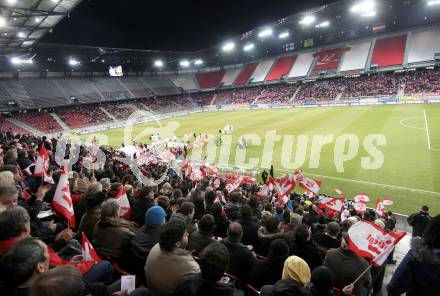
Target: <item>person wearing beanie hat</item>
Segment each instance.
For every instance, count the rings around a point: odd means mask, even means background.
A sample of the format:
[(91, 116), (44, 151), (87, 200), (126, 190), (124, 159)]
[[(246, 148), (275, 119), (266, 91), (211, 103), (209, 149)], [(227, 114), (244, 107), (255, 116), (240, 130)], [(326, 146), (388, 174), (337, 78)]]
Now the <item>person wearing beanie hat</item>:
[(272, 284), (276, 282), (281, 279), (281, 277), (285, 259), (289, 256), (289, 247), (284, 239), (276, 239), (271, 242), (269, 249), (269, 255), (267, 260), (258, 260), (251, 274), (250, 282), (258, 291), (262, 286)]
[(82, 177), (84, 178), (79, 178), (77, 182), (77, 191), (83, 193), (87, 193), (88, 190), (90, 185), (90, 182), (87, 177)]
[(159, 242), (160, 232), (160, 226), (165, 223), (165, 218), (166, 214), (162, 207), (158, 206), (152, 206), (147, 211), (145, 215), (145, 225), (136, 232), (135, 236), (131, 241), (128, 259), (128, 267), (127, 265), (126, 270), (143, 278), (145, 278), (144, 269), (145, 261), (152, 247)]
[(88, 194), (85, 198), (85, 202), (86, 206), (85, 213), (82, 217), (80, 221), (79, 226), (77, 233), (81, 236), (83, 232), (91, 242), (93, 239), (93, 233), (94, 227), (101, 216), (101, 204), (107, 199), (107, 195), (102, 192), (98, 192), (94, 194)]
[(163, 224), (165, 222), (165, 218), (166, 214), (163, 208), (159, 206), (151, 206), (147, 211), (145, 215), (145, 220), (146, 224), (155, 226), (159, 226)]
[(332, 271), (327, 267), (325, 266), (319, 266), (312, 272), (311, 276), (311, 280), (310, 289), (313, 295), (316, 296), (321, 296), (332, 295), (331, 291), (334, 285), (334, 280)]
[(260, 295), (263, 296), (301, 296), (310, 295), (309, 290), (305, 288), (305, 285), (309, 283), (311, 278), (311, 274), (310, 269), (306, 262), (299, 257), (295, 256), (290, 256), (285, 261), (282, 273), (282, 279), (278, 281), (273, 285), (266, 285), (262, 287)]

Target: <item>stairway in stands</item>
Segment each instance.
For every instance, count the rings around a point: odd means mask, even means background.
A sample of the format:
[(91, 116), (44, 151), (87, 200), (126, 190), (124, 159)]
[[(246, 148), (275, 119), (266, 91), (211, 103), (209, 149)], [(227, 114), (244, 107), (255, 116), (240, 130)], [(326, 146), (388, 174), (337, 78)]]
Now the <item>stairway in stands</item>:
[(58, 123), (65, 131), (70, 130), (70, 129), (62, 119), (55, 113), (50, 113), (50, 114), (54, 120), (58, 122)]

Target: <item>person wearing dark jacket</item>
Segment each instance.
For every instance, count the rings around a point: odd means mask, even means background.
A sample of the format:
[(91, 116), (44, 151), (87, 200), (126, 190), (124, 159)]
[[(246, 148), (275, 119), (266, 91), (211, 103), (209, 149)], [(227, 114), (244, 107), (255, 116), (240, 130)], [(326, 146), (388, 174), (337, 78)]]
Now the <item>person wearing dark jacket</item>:
[(387, 291), (389, 296), (400, 295), (406, 293), (407, 296), (412, 296), (419, 295), (430, 296), (439, 295), (440, 287), (440, 214), (432, 219), (426, 230), (423, 238), (413, 238), (411, 244), (411, 248), (395, 271), (391, 280), (387, 286)]
[(146, 224), (136, 232), (130, 244), (130, 248), (128, 260), (128, 270), (144, 278), (144, 269), (145, 261), (149, 253), (153, 246), (159, 242), (160, 234), (160, 228), (165, 222), (166, 214), (162, 207), (158, 206), (153, 206), (148, 209), (145, 215), (145, 220)]
[(323, 251), (324, 255), (328, 249), (334, 248), (338, 248), (339, 247), (341, 242), (338, 238), (339, 233), (340, 231), (340, 227), (338, 223), (336, 222), (329, 222), (326, 227), (323, 233), (317, 233), (314, 240), (317, 245), (319, 249)]
[(86, 202), (87, 206), (85, 214), (83, 215), (79, 224), (78, 230), (78, 234), (81, 238), (84, 232), (89, 241), (93, 241), (93, 234), (94, 228), (96, 224), (100, 218), (101, 214), (101, 205), (105, 200), (107, 198), (106, 194), (102, 192), (99, 192), (94, 194), (90, 194), (86, 196)]
[(248, 245), (257, 246), (259, 242), (258, 237), (258, 232), (259, 226), (256, 218), (253, 214), (252, 208), (249, 205), (245, 204), (240, 208), (240, 218), (238, 221), (241, 225), (243, 229), (243, 233), (242, 242), (243, 244)]
[(312, 271), (317, 267), (321, 265), (322, 261), (320, 253), (318, 249), (314, 243), (310, 239), (310, 234), (306, 226), (303, 224), (297, 228), (294, 241), (291, 241), (289, 244), (290, 255), (295, 255), (301, 258), (306, 261)]
[(413, 227), (412, 237), (422, 237), (425, 229), (428, 225), (432, 218), (431, 218), (429, 214), (429, 210), (428, 206), (424, 205), (422, 207), (420, 212), (415, 214), (410, 215), (407, 219), (408, 224)]
[(237, 289), (232, 285), (225, 282), (224, 274), (228, 267), (229, 263), (229, 254), (227, 249), (224, 244), (214, 242), (207, 246), (200, 254), (199, 265), (200, 265), (201, 273), (196, 275), (191, 276), (180, 285), (175, 291), (175, 295), (184, 296), (203, 296), (207, 295), (224, 296), (240, 296), (244, 295), (243, 291)]
[(277, 239), (272, 241), (269, 249), (269, 256), (267, 260), (258, 260), (251, 274), (250, 281), (251, 285), (259, 291), (263, 285), (267, 285), (272, 284), (276, 282), (281, 279), (284, 262), (289, 254), (289, 248), (285, 240), (281, 239)]
[(311, 274), (310, 269), (307, 264), (304, 260), (296, 256), (291, 256), (286, 259), (284, 265), (282, 275), (282, 279), (278, 281), (273, 285), (267, 285), (262, 287), (260, 294), (262, 296), (305, 296), (311, 295), (308, 289), (305, 288), (305, 285), (309, 283), (311, 278)]
[(213, 217), (214, 217), (216, 226), (214, 230), (214, 236), (217, 237), (226, 237), (228, 227), (230, 223), (230, 222), (226, 217), (223, 211), (223, 210), (222, 206), (220, 202), (217, 202), (213, 204), (211, 208)]
[(146, 187), (141, 190), (141, 193), (139, 199), (135, 201), (132, 209), (132, 213), (131, 220), (139, 225), (139, 226), (143, 226), (145, 223), (145, 215), (147, 211), (150, 207), (154, 206), (154, 192), (153, 187)]
[(284, 237), (284, 230), (279, 227), (280, 223), (279, 219), (274, 216), (270, 216), (266, 221), (265, 225), (260, 227), (257, 232), (258, 236), (259, 242), (256, 249), (262, 256), (267, 256), (269, 249), (270, 244), (273, 240)]
[(199, 222), (199, 230), (196, 231), (190, 234), (189, 239), (188, 246), (188, 250), (192, 251), (193, 255), (197, 256), (206, 246), (215, 241), (213, 233), (215, 226), (215, 221), (213, 216), (209, 214), (204, 214), (201, 218)]
[(253, 254), (249, 249), (249, 248), (241, 243), (241, 238), (243, 233), (241, 225), (237, 222), (232, 222), (228, 227), (227, 238), (221, 241), (227, 248), (229, 253), (230, 259), (230, 264), (228, 272), (239, 278), (242, 288), (248, 281), (250, 274), (253, 269), (256, 260)]

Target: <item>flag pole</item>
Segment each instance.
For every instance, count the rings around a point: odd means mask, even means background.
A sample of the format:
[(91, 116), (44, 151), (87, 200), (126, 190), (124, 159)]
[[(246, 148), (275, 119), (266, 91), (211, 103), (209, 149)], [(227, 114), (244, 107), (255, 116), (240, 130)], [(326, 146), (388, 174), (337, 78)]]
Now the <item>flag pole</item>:
[(372, 266), (372, 264), (370, 264), (356, 279), (351, 283), (354, 285), (370, 270)]

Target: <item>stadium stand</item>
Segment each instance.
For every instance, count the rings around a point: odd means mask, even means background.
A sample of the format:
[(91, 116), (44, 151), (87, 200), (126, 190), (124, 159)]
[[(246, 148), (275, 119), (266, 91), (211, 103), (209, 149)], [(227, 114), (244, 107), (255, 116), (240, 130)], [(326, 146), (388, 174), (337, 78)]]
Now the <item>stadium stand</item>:
[(251, 76), (255, 70), (258, 64), (259, 63), (251, 63), (247, 65), (246, 66), (240, 73), (237, 77), (234, 83), (234, 84), (239, 86), (241, 85), (245, 85), (249, 80)]
[(218, 87), (225, 74), (225, 70), (220, 70), (218, 71), (209, 72), (203, 73), (197, 73), (196, 76), (199, 86), (202, 89), (212, 89)]
[(195, 90), (199, 88), (200, 87), (197, 87), (194, 79), (194, 75), (192, 74), (181, 74), (177, 76), (170, 76), (170, 80), (177, 86), (175, 87), (181, 88), (184, 90)]
[(239, 75), (243, 68), (242, 66), (238, 66), (240, 67), (230, 68), (226, 69), (225, 74), (222, 79), (221, 84), (225, 86), (229, 86), (233, 84), (237, 77)]
[(101, 101), (101, 97), (93, 86), (88, 79), (84, 78), (64, 78), (62, 79), (57, 79), (58, 84), (61, 86), (65, 93), (69, 98), (73, 97), (77, 99), (83, 103), (88, 103)]
[(59, 124), (49, 113), (45, 111), (41, 112), (33, 111), (28, 112), (16, 114), (14, 117), (24, 123), (34, 128), (43, 132), (49, 132), (47, 133), (57, 132), (63, 130)]
[(213, 92), (208, 92), (206, 93), (202, 93), (191, 95), (192, 101), (197, 104), (197, 106), (201, 107), (205, 106), (210, 105), (211, 101), (213, 100), (214, 94)]
[(129, 92), (127, 92), (117, 78), (91, 78), (90, 81), (101, 95), (104, 97), (104, 100), (116, 100), (132, 98)]
[(259, 62), (256, 68), (252, 74), (250, 78), (250, 82), (254, 83), (255, 82), (260, 82), (265, 80), (275, 60), (273, 59), (268, 59)]
[(292, 67), (296, 59), (296, 56), (288, 56), (284, 57), (278, 58), (267, 76), (266, 80), (268, 81), (279, 80), (283, 77), (287, 75)]
[(380, 39), (376, 40), (374, 50), (371, 59), (371, 65), (376, 65), (379, 67), (386, 67), (391, 66), (402, 65), (404, 61), (405, 50), (406, 44), (406, 40), (407, 34), (398, 36)]
[(428, 70), (416, 70), (418, 71), (407, 72), (403, 77), (405, 84), (405, 94), (409, 96), (424, 96), (429, 95), (436, 96), (440, 95), (440, 71)]
[(330, 99), (334, 99), (343, 91), (344, 87), (344, 79), (331, 79), (333, 80), (311, 82), (307, 82), (302, 84), (300, 89), (295, 98), (295, 100), (315, 100)]
[(340, 68), (340, 72), (362, 70), (366, 68), (369, 53), (371, 45), (371, 41), (362, 42), (350, 45), (350, 50), (345, 52), (342, 61)]
[(91, 105), (84, 105), (69, 107), (60, 108), (56, 110), (56, 113), (65, 124), (71, 128), (76, 128), (95, 125), (100, 124), (107, 122), (111, 120), (99, 107), (96, 103)]
[(288, 75), (289, 78), (294, 78), (303, 77), (307, 76), (307, 75), (312, 64), (314, 60), (314, 58), (313, 53), (303, 53), (305, 54), (300, 54), (297, 58), (291, 70)]
[(298, 84), (282, 84), (280, 85), (270, 85), (265, 88), (261, 93), (256, 103), (261, 104), (274, 104), (278, 103), (283, 104), (288, 104), (298, 87)]
[(335, 49), (325, 50), (314, 54), (315, 59), (316, 59), (313, 71), (336, 71), (339, 62), (343, 53), (350, 50), (350, 48), (337, 48)]
[(6, 132), (10, 131), (16, 134), (30, 134), (30, 131), (27, 130), (9, 121), (8, 119), (1, 116), (0, 117), (0, 132), (6, 133)]
[(180, 92), (176, 86), (170, 81), (168, 77), (163, 75), (158, 75), (160, 76), (145, 76), (141, 77), (141, 78), (153, 92), (157, 95), (162, 96), (164, 95), (179, 94)]
[(9, 95), (12, 98), (18, 103), (20, 107), (34, 107), (36, 103), (32, 100), (20, 81), (12, 79), (4, 79), (6, 80), (1, 80), (0, 83)]
[(148, 97), (153, 95), (153, 92), (150, 90), (142, 79), (138, 77), (122, 77), (124, 78), (119, 78), (122, 83), (126, 86), (128, 90), (132, 92), (135, 97)]
[(51, 79), (22, 79), (20, 81), (26, 91), (29, 95), (30, 99), (34, 101), (34, 106), (41, 106), (46, 107), (59, 106), (64, 105), (69, 102), (64, 96), (58, 89)]
[(435, 29), (431, 30), (416, 32), (412, 32), (410, 37), (410, 41), (408, 51), (408, 64), (418, 63), (423, 62), (430, 61), (434, 60), (435, 53), (440, 53), (440, 39), (437, 37), (440, 36), (440, 29)]

